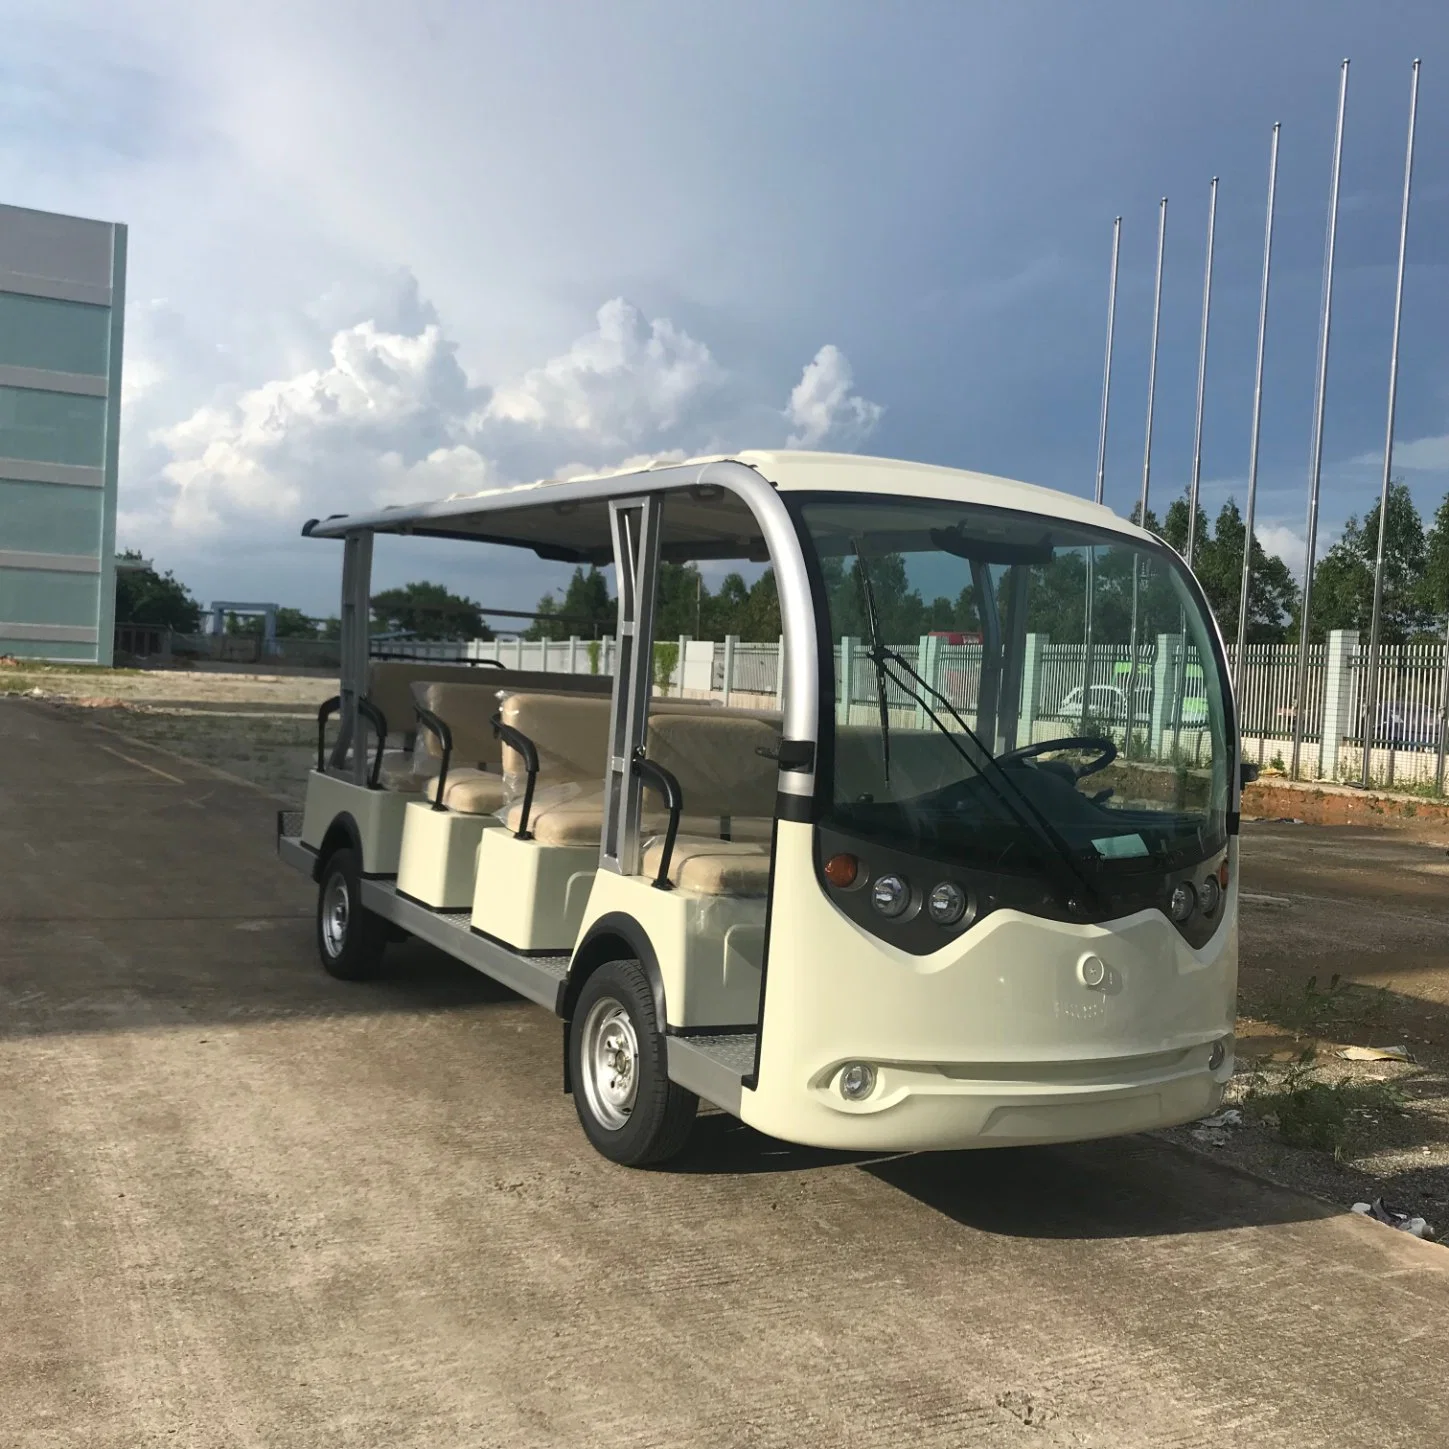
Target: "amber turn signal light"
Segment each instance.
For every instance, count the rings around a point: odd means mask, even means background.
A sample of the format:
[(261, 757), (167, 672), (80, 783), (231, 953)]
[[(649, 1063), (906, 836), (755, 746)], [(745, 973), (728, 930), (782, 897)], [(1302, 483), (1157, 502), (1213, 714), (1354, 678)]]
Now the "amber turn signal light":
[(859, 870), (859, 862), (855, 856), (847, 853), (833, 855), (824, 865), (824, 873), (829, 883), (838, 888), (847, 888), (856, 882)]
[(1229, 868), (1228, 863), (1225, 859), (1220, 865), (1217, 872), (1218, 880), (1221, 887), (1226, 891), (1229, 881)]

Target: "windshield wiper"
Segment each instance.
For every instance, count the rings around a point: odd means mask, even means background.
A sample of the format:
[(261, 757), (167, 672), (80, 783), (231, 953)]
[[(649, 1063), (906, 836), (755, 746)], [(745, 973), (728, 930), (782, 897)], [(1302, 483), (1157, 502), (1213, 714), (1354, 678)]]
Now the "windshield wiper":
[(860, 583), (867, 626), (870, 638), (870, 656), (876, 667), (877, 696), (882, 750), (884, 782), (888, 789), (890, 784), (890, 738), (889, 707), (885, 675), (880, 664), (886, 653), (881, 639), (872, 585), (858, 538), (854, 543), (857, 576)]
[[(1080, 867), (1078, 858), (1069, 843), (1011, 778), (979, 736), (965, 721), (950, 700), (922, 676), (898, 652), (874, 644), (870, 655), (876, 663), (878, 677), (884, 674), (888, 664), (894, 664), (920, 687), (915, 688), (891, 674), (892, 679), (922, 710), (957, 752), (988, 784), (1000, 802), (1021, 823), (1030, 828), (1034, 822), (1037, 832), (1047, 840), (1075, 879), (1090, 896), (1098, 896), (1097, 889)], [(988, 774), (967, 752), (932, 708), (921, 691), (937, 701), (944, 707), (990, 767)], [(1000, 779), (1030, 815), (1023, 814), (995, 781)]]

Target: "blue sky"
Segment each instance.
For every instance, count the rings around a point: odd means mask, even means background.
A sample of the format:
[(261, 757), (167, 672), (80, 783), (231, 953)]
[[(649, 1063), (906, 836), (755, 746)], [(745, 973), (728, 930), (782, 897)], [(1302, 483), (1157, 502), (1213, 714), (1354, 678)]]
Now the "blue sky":
[[(1125, 217), (1107, 500), (1125, 513), (1139, 488), (1157, 198), (1171, 198), (1152, 496), (1163, 505), (1187, 480), (1208, 180), (1222, 178), (1203, 470), (1209, 511), (1245, 481), (1269, 130), (1284, 123), (1258, 512), (1266, 542), (1292, 559), (1303, 528), (1320, 276), (1339, 59), (1352, 58), (1326, 439), (1323, 535), (1373, 502), (1383, 437), (1393, 270), (1411, 58), (1424, 60), (1398, 428), (1401, 470), (1427, 513), (1449, 489), (1449, 17), (1440, 4), (835, 3), (440, 5), (29, 5), (0, 0), (0, 199), (128, 222), (132, 232), (120, 537), (173, 569), (202, 597), (264, 597), (322, 612), (333, 607), (336, 558), (295, 535), (308, 515), (618, 462), (630, 456), (810, 442), (979, 468), (1084, 493), (1092, 488), (1111, 217)], [(557, 577), (537, 561), (398, 543), (380, 551), (379, 583), (430, 573), (498, 606), (530, 601)]]

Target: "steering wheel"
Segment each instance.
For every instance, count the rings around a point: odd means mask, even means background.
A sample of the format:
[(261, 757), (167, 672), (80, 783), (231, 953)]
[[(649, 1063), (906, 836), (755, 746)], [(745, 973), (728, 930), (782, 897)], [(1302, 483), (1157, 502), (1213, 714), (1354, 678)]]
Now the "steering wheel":
[(1050, 763), (1070, 771), (1076, 781), (1106, 769), (1118, 755), (1118, 748), (1112, 740), (1104, 737), (1073, 736), (1047, 740), (1015, 749), (998, 757), (997, 763), (1002, 766), (1027, 760), (1051, 751), (1073, 749), (1096, 750), (1096, 757), (1080, 767), (1072, 766), (1063, 761)]

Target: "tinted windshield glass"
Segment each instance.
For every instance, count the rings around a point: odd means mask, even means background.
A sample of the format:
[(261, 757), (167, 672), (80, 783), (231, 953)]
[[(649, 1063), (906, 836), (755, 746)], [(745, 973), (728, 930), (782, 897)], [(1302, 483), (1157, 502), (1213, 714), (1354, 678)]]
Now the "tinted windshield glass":
[(1175, 557), (1164, 550), (1059, 520), (940, 501), (830, 495), (804, 501), (798, 508), (822, 575), (835, 658), (835, 726), (832, 791), (834, 823), (989, 866), (1038, 865), (1054, 854), (1100, 870), (1158, 867), (1204, 857), (1225, 843), (1228, 777), (1223, 681), (1211, 629)]

